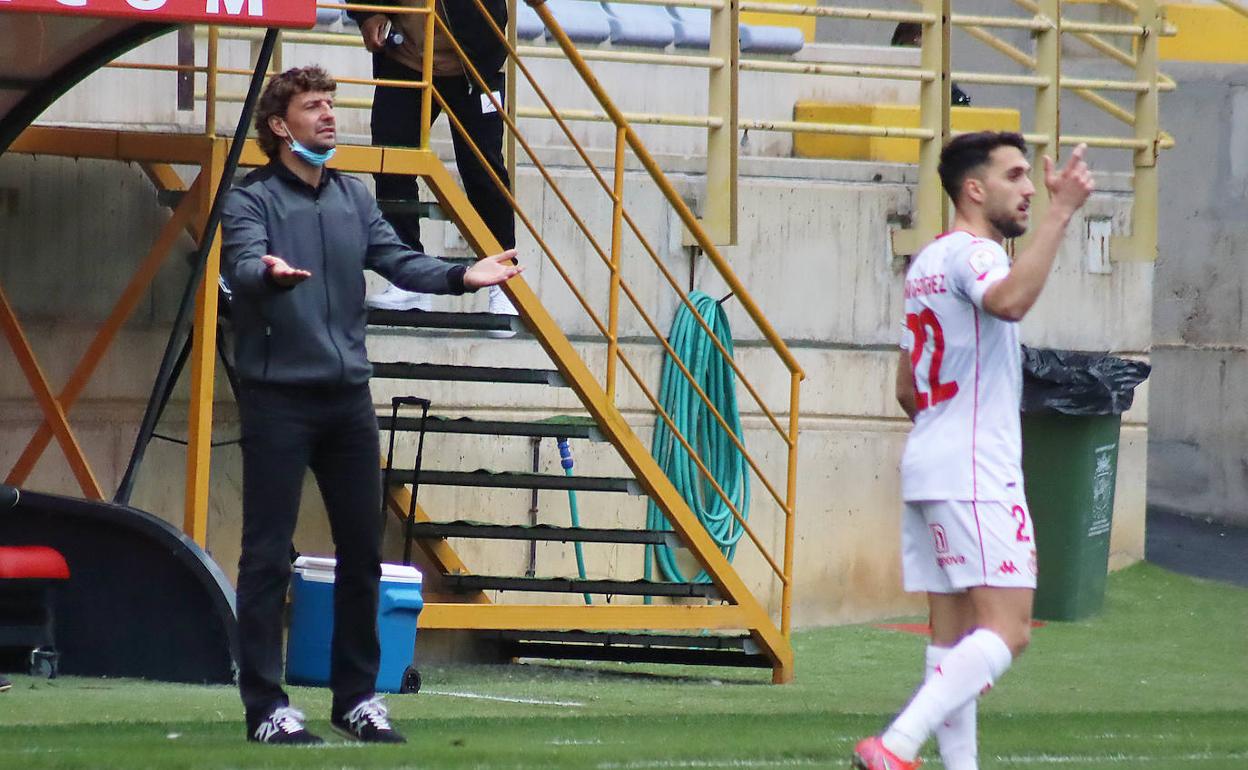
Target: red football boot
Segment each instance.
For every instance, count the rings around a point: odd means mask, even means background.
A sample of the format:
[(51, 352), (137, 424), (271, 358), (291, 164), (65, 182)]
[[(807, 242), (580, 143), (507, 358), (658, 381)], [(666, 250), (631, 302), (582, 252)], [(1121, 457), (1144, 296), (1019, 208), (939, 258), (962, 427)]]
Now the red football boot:
[(880, 737), (872, 737), (860, 741), (855, 747), (853, 759), (853, 767), (857, 770), (917, 770), (923, 763), (919, 758), (910, 763), (897, 757), (885, 747)]

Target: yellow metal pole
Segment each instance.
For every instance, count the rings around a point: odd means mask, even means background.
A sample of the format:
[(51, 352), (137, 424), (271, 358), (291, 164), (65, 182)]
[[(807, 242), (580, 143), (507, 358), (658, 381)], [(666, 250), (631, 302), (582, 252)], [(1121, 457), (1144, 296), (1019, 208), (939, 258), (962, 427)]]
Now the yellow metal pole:
[(210, 26), (208, 32), (207, 65), (205, 105), (205, 135), (209, 137), (215, 137), (216, 115), (216, 104), (218, 65), (218, 47), (219, 41), (218, 30), (217, 26)]
[(428, 0), (428, 14), (425, 19), (424, 38), (424, 48), (422, 54), (422, 81), (424, 85), (424, 89), (421, 95), (422, 105), (420, 132), (420, 149), (428, 149), (430, 145), (430, 139), (432, 100), (433, 55), (434, 35), (436, 24), (436, 0)]
[(1158, 253), (1157, 234), (1159, 211), (1159, 197), (1157, 164), (1160, 140), (1159, 111), (1158, 44), (1165, 23), (1163, 6), (1156, 0), (1139, 0), (1138, 23), (1145, 28), (1145, 34), (1139, 39), (1135, 76), (1136, 81), (1147, 81), (1150, 85), (1148, 90), (1137, 94), (1135, 105), (1135, 139), (1143, 144), (1134, 154), (1132, 229), (1130, 255), (1132, 260), (1155, 261)]
[(657, 629), (703, 631), (710, 629), (739, 629), (751, 622), (753, 618), (741, 607), (723, 604), (707, 605), (673, 605), (611, 604), (579, 605), (426, 603), (419, 616), (418, 625), (421, 629), (448, 629), (563, 630), (571, 628), (586, 630), (653, 630)]
[(606, 391), (607, 399), (613, 406), (616, 402), (616, 374), (618, 350), (619, 298), (621, 277), (620, 273), (622, 234), (622, 218), (624, 203), (624, 169), (626, 138), (624, 126), (618, 126), (616, 134), (614, 182), (613, 188), (612, 237), (610, 260), (610, 280), (608, 318), (608, 345), (606, 367)]
[(799, 424), (798, 420), (800, 387), (801, 377), (796, 373), (791, 373), (789, 420), (789, 432), (785, 512), (785, 537), (783, 559), (783, 575), (781, 621), (781, 633), (787, 640), (791, 634), (791, 618), (794, 552), (795, 542), (797, 474)]
[(1039, 0), (1040, 13), (1052, 20), (1053, 25), (1045, 29), (1034, 33), (1036, 72), (1048, 80), (1047, 86), (1038, 86), (1035, 91), (1035, 112), (1034, 133), (1044, 137), (1045, 143), (1038, 146), (1033, 158), (1031, 176), (1037, 192), (1031, 203), (1031, 222), (1036, 223), (1041, 221), (1049, 205), (1048, 193), (1045, 187), (1044, 166), (1040, 156), (1048, 153), (1056, 162), (1060, 155), (1061, 34), (1061, 0)]
[[(192, 334), (190, 411), (188, 416), (187, 463), (183, 532), (202, 547), (206, 547), (214, 388), (216, 345), (218, 284), (220, 269), (220, 238), (218, 233), (208, 254), (203, 278), (198, 289), (196, 312)], [(209, 183), (202, 188), (205, 221), (224, 170), (227, 153), (227, 141), (219, 138), (212, 146), (207, 179)]]
[(1248, 19), (1248, 7), (1235, 0), (1216, 0), (1220, 3)]
[(721, 124), (708, 129), (706, 191), (702, 222), (709, 238), (717, 245), (734, 244), (737, 239), (737, 171), (739, 146), (737, 139), (739, 60), (739, 12), (737, 0), (730, 0), (722, 7), (711, 11), (711, 38), (709, 56), (725, 61), (728, 66), (708, 71), (708, 115), (721, 119)]
[(270, 71), (276, 73), (280, 73), (284, 71), (284, 31), (279, 29), (277, 33), (276, 43), (270, 65)]
[(940, 154), (950, 135), (950, 59), (949, 55), (950, 15), (950, 0), (923, 0), (923, 10), (939, 19), (938, 23), (926, 27), (922, 35), (920, 68), (939, 74), (937, 78), (920, 84), (920, 125), (932, 133), (932, 138), (920, 140), (917, 227), (917, 242), (924, 243), (947, 229), (948, 211), (938, 172)]

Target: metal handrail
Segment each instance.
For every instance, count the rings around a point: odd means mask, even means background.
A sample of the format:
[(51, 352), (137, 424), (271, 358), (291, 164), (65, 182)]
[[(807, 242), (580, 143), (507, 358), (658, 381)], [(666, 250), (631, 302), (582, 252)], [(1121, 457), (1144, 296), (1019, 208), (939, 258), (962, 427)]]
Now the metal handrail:
[[(654, 322), (645, 311), (643, 305), (632, 293), (626, 284), (621, 283), (621, 287), (657, 339), (661, 342), (667, 354), (672, 357), (677, 366), (720, 424), (768, 489), (783, 507), (784, 503), (779, 499), (779, 495), (770, 484), (765, 475), (741, 442), (730, 429), (725, 419), (718, 411), (676, 355)], [(529, 154), (535, 165), (554, 191), (604, 263), (610, 265), (611, 260), (581, 220), (554, 181), (546, 171), (545, 167), (532, 149), (519, 133), (513, 122), (504, 113), (504, 118), (513, 132)], [(783, 436), (784, 432), (774, 415), (753, 387), (719, 340), (712, 333), (705, 321), (694, 311), (693, 316), (707, 333), (708, 337), (737, 375), (742, 383), (755, 399), (758, 406)], [(645, 249), (651, 259), (660, 270), (686, 306), (693, 309), (688, 297), (675, 279), (662, 263), (657, 254), (625, 209), (621, 207), (621, 215), (629, 224), (634, 234)], [(564, 123), (560, 121), (568, 139), (581, 155), (583, 160), (603, 188), (609, 194), (614, 195), (614, 191), (608, 185)], [(458, 43), (452, 39), (469, 73), (480, 85), (485, 84), (472, 62), (462, 55), (462, 49), (458, 49)], [(581, 304), (604, 335), (609, 337), (608, 332), (586, 301), (582, 299)], [(506, 196), (515, 209), (519, 208), (511, 194), (487, 166), (487, 170), (502, 193)], [(550, 106), (549, 102), (527, 68), (522, 67), (522, 70), (539, 96)], [(612, 116), (618, 127), (624, 131), (623, 137), (630, 138), (627, 122), (622, 120), (622, 115), (617, 111), (611, 110), (616, 113)], [(558, 260), (549, 249), (543, 247), (548, 255), (566, 279), (566, 274), (558, 264)], [(479, 150), (473, 143), (469, 142), (469, 146), (478, 154), (478, 159), (483, 160)], [(535, 228), (530, 224), (526, 224), (536, 237), (540, 240)], [(602, 105), (610, 111), (613, 106), (608, 100)], [(638, 381), (638, 385), (645, 391), (646, 387), (644, 381)], [(459, 122), (452, 116), (448, 116), (457, 127)], [(731, 501), (724, 498), (725, 503), (732, 509)], [(725, 279), (732, 283), (731, 275), (724, 275)], [(660, 172), (658, 181), (665, 181)], [(739, 298), (745, 300), (750, 299), (747, 295)], [(796, 373), (801, 374), (801, 369), (797, 368)], [(633, 144), (633, 150), (637, 152), (637, 147)], [(638, 155), (644, 161), (646, 156)], [(501, 105), (494, 104), (497, 110)], [(786, 442), (790, 439), (785, 437)]]
[[(634, 294), (626, 283), (614, 279), (619, 276), (613, 269), (613, 286), (622, 290), (680, 370), (689, 381), (701, 399), (737, 447), (764, 485), (786, 514), (786, 528), (784, 566), (778, 564), (718, 483), (697, 457), (692, 447), (676, 427), (670, 417), (657, 401), (641, 375), (624, 352), (616, 349), (615, 354), (654, 407), (659, 417), (672, 428), (673, 433), (688, 452), (700, 471), (723, 501), (743, 530), (758, 549), (760, 554), (780, 580), (785, 599), (781, 612), (783, 633), (788, 633), (791, 584), (792, 551), (794, 511), (792, 505), (796, 452), (796, 414), (790, 408), (790, 426), (787, 434), (779, 426), (774, 416), (719, 341), (708, 331), (709, 337), (719, 349), (720, 353), (738, 374), (742, 383), (752, 394), (763, 411), (780, 432), (781, 436), (789, 446), (790, 469), (789, 474), (788, 495), (785, 499), (772, 485), (757, 463), (717, 410), (672, 349), (655, 323), (644, 310), (643, 304)], [(662, 188), (666, 186), (665, 193), (671, 202), (679, 208), (683, 205), (644, 148), (640, 146), (626, 119), (603, 94), (591, 76), (587, 77), (585, 62), (570, 56), (588, 85), (617, 126), (617, 138), (621, 143), (626, 141), (651, 174), (653, 180)], [(586, 300), (575, 288), (557, 259), (538, 233), (526, 214), (515, 205), (515, 200), (494, 172), (486, 165), (487, 170), (497, 186), (517, 211), (525, 225), (533, 234), (558, 271), (573, 290), (579, 301), (600, 331), (607, 337), (609, 345), (614, 339), (611, 329), (605, 328)], [(600, 257), (611, 264), (616, 257), (607, 258), (601, 246), (584, 225), (528, 144), (518, 132), (512, 119), (503, 112), (492, 93), (489, 98), (504, 117), (517, 140), (521, 142), (542, 175), (554, 190)], [(663, 271), (683, 303), (689, 305), (689, 299), (658, 258), (653, 248), (646, 240), (630, 217), (629, 224), (651, 258)], [(573, 145), (586, 161), (594, 175), (606, 189), (605, 181), (587, 157), (562, 120), (540, 91), (540, 87), (534, 82), (530, 73), (522, 66), (522, 70), (556, 117)], [(435, 23), (441, 25), (459, 54), (466, 69), (479, 86), (484, 86), (484, 81), (472, 62), (465, 57), (462, 50), (438, 18)], [(621, 219), (627, 217), (617, 194), (613, 193), (614, 210)], [(689, 221), (690, 229), (707, 245), (711, 245), (705, 233), (701, 233), (695, 221)], [(739, 283), (730, 271), (724, 270), (725, 265), (718, 265), (725, 280), (731, 285)], [(738, 297), (749, 312), (752, 303), (748, 295), (742, 292)], [(770, 328), (765, 319), (754, 318), (766, 336)], [(448, 117), (457, 131), (464, 132), (458, 120), (448, 111)], [(790, 372), (795, 381), (802, 376), (799, 367), (791, 367)], [(480, 161), (484, 159), (479, 149), (469, 140), (469, 145)], [(613, 226), (613, 249), (618, 249), (618, 232)], [(564, 34), (561, 44), (566, 50), (571, 44)], [(491, 19), (491, 23), (501, 40), (506, 39)], [(617, 147), (617, 160), (622, 161), (622, 144)], [(695, 312), (693, 316), (705, 328), (705, 321)], [(685, 209), (682, 213), (692, 220), (692, 215)], [(555, 27), (555, 35), (558, 39), (562, 32)], [(434, 95), (441, 103), (441, 97), (434, 88)], [(787, 352), (782, 343), (779, 353)], [(614, 387), (608, 381), (608, 390)], [(617, 166), (617, 175), (620, 170)], [(514, 56), (514, 51), (509, 52)]]
[[(792, 579), (776, 562), (740, 512), (700, 459), (665, 409), (661, 405), (625, 352), (617, 349), (616, 354), (643, 393), (655, 408), (657, 414), (669, 428), (736, 520), (759, 550), (760, 554), (786, 587)], [(660, 330), (643, 308), (643, 304), (636, 296), (626, 282), (619, 281), (618, 287), (630, 301), (681, 372), (721, 426), (776, 501), (784, 508), (785, 504), (751, 455), (728, 425), (724, 417), (711, 402)], [(604, 324), (582, 293), (577, 289), (571, 277), (514, 198), (485, 162), (484, 154), (469, 139), (468, 144), (515, 210), (583, 308), (600, 333), (610, 341), (613, 337), (610, 327)], [(610, 265), (611, 260), (544, 167), (533, 153), (531, 158), (601, 259)], [(435, 89), (434, 94), (457, 132), (464, 133), (463, 125), (450, 110)], [(726, 354), (717, 338), (712, 334), (709, 338)], [(643, 239), (643, 244), (652, 257), (657, 258), (652, 249)], [(774, 422), (774, 418), (764, 404), (759, 405)], [(522, 140), (526, 151), (532, 152), (532, 148)], [(734, 362), (728, 356), (727, 361), (739, 372)], [(741, 381), (749, 388), (748, 382), (741, 373)], [(688, 304), (687, 295), (681, 299)], [(787, 443), (791, 436), (784, 436)]]
[(1245, 17), (1248, 18), (1248, 6), (1242, 4), (1236, 0), (1217, 0), (1220, 4)]
[(929, 25), (940, 23), (937, 15), (920, 12), (849, 8), (826, 5), (802, 5), (758, 2), (749, 0), (744, 0), (739, 3), (740, 11), (768, 14), (809, 16), (866, 21), (907, 22)]
[[(1167, 27), (1145, 12), (1156, 8), (1156, 0), (1115, 0), (1114, 5), (1135, 11), (1138, 23), (1114, 24), (1063, 19), (1057, 0), (1014, 0), (1032, 16), (1010, 17), (953, 14), (941, 11), (941, 0), (926, 0), (922, 11), (912, 12), (775, 4), (744, 0), (738, 9), (752, 12), (882, 22), (913, 21), (941, 34), (925, 35), (921, 67), (894, 67), (738, 57), (734, 48), (713, 45), (709, 56), (606, 49), (579, 50), (549, 17), (549, 9), (537, 8), (558, 46), (507, 45), (509, 56), (535, 89), (542, 106), (518, 108), (509, 101), (510, 114), (493, 96), (489, 97), (507, 122), (510, 137), (520, 143), (611, 276), (608, 316), (605, 322), (508, 191), (503, 189), (522, 222), (609, 347), (605, 389), (614, 404), (617, 361), (684, 447), (783, 586), (782, 626), (787, 634), (792, 568), (798, 386), (805, 374), (734, 275), (715, 244), (670, 184), (634, 131), (634, 125), (684, 126), (708, 130), (739, 129), (915, 139), (924, 145), (919, 186), (933, 185), (930, 147), (953, 135), (931, 99), (950, 78), (966, 83), (1020, 86), (1044, 94), (1045, 108), (1037, 110), (1037, 127), (1024, 138), (1053, 152), (1077, 143), (1136, 152), (1137, 171), (1148, 166), (1150, 155), (1169, 142), (1155, 127), (1155, 117), (1139, 120), (1155, 102), (1157, 92), (1173, 88), (1173, 82), (1155, 69), (1155, 40)], [(619, 270), (623, 236), (629, 230), (684, 306), (692, 307), (683, 287), (659, 257), (622, 200), (623, 161), (630, 148), (711, 263), (717, 268), (790, 373), (791, 387), (787, 428), (717, 339), (711, 337), (789, 453), (787, 490), (779, 491), (713, 405), (709, 409), (786, 517), (784, 563), (775, 558), (703, 465), (644, 380), (631, 356), (618, 344), (619, 294), (623, 295), (686, 378), (692, 378)], [(702, 69), (711, 77), (737, 77), (739, 71), (916, 81), (922, 90), (919, 127), (885, 126), (738, 118), (714, 106), (705, 114), (666, 114), (622, 111), (607, 96), (587, 65), (590, 61), (634, 63)], [(516, 119), (554, 119), (613, 205), (610, 247), (599, 242), (519, 130)], [(948, 29), (942, 18), (1026, 68), (1029, 73), (954, 72), (929, 50)], [(565, 58), (597, 99), (598, 109), (558, 109), (541, 90), (524, 62), (526, 58)], [(1084, 136), (1059, 133), (1054, 107), (1059, 92), (1072, 92), (1134, 129), (1134, 137)], [(1117, 62), (1135, 68), (1134, 79), (1062, 78), (1058, 51), (1052, 44), (1065, 33)], [(247, 73), (215, 64), (218, 39), (258, 39), (259, 35), (245, 30), (211, 28), (208, 66), (117, 64), (121, 67), (207, 75), (208, 115), (214, 115), (215, 103), (234, 100), (235, 95), (217, 93), (217, 77)], [(615, 127), (615, 172), (611, 180), (603, 176), (568, 127), (572, 121), (612, 123)], [(285, 32), (286, 42), (361, 47), (358, 35), (315, 32)], [(992, 34), (987, 28), (1031, 29), (1037, 37), (1037, 55), (1031, 56)], [(361, 78), (338, 78), (344, 83), (424, 89), (424, 99), (446, 106), (429, 81), (383, 81)], [(1141, 43), (1139, 56), (1123, 51), (1100, 35), (1152, 35), (1151, 49)], [(677, 5), (723, 11), (730, 7), (722, 0), (632, 0), (651, 5)], [(437, 13), (426, 27), (427, 42), (437, 27), (447, 33), (478, 85), (485, 85)], [(1128, 93), (1138, 98), (1135, 112), (1104, 98), (1098, 91)], [(371, 99), (342, 98), (339, 106), (368, 107)], [(428, 147), (430, 109), (425, 109), (421, 146)], [(1137, 200), (1148, 206), (1142, 182), (1137, 181)], [(349, 9), (397, 11), (388, 7), (359, 5)], [(433, 0), (424, 8), (399, 11), (432, 13)], [(920, 209), (931, 208), (931, 197), (920, 197)], [(463, 126), (447, 111), (455, 131)], [(502, 41), (508, 36), (489, 19)], [(693, 317), (709, 332), (705, 321), (696, 312)], [(495, 184), (506, 188), (486, 164)], [(710, 401), (694, 382), (699, 398)]]

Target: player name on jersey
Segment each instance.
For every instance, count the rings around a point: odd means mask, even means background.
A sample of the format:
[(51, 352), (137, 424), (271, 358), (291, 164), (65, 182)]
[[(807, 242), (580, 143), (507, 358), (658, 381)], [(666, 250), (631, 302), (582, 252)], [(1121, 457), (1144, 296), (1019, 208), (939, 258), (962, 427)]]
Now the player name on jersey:
[(909, 299), (922, 296), (947, 293), (945, 282), (945, 275), (943, 274), (924, 276), (909, 279), (905, 281), (904, 298)]

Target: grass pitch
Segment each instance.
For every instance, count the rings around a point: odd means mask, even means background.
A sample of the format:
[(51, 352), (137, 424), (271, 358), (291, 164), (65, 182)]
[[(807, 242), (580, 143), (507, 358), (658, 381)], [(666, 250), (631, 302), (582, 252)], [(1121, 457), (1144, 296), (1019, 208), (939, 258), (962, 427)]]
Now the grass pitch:
[[(234, 688), (172, 685), (124, 680), (14, 678), (14, 688), (0, 696), (0, 768), (579, 768), (627, 770), (678, 768), (844, 768), (854, 740), (879, 729), (911, 693), (921, 670), (924, 639), (864, 625), (796, 633), (797, 682), (787, 686), (768, 685), (769, 672), (625, 665), (533, 665), (425, 668), (423, 693), (387, 698), (397, 725), (411, 741), (400, 747), (365, 747), (334, 741), (327, 724), (329, 697), (324, 689), (292, 688), (293, 703), (309, 715), (311, 728), (331, 740), (325, 747), (290, 749), (245, 744), (239, 704)], [(1031, 649), (981, 703), (981, 768), (1244, 770), (1248, 767), (1248, 590), (1194, 580), (1142, 564), (1111, 577), (1105, 615), (1093, 621), (1037, 628)], [(929, 745), (929, 767), (941, 767)]]

